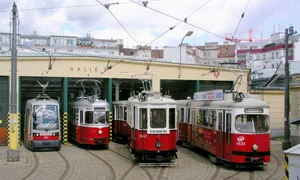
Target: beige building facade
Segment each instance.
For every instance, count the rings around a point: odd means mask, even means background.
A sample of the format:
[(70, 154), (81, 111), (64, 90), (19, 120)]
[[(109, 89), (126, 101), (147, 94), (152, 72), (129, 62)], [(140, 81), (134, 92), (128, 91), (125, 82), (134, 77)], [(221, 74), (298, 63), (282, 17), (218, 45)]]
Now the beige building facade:
[[(112, 79), (113, 83), (115, 79), (120, 82), (124, 79), (151, 79), (152, 81), (153, 90), (161, 92), (161, 84), (162, 80), (183, 81), (214, 81), (217, 89), (219, 83), (226, 81), (233, 83), (237, 82), (239, 83), (235, 86), (237, 91), (251, 94), (262, 100), (268, 102), (270, 106), (271, 126), (274, 136), (283, 135), (284, 93), (283, 91), (266, 91), (258, 93), (256, 92), (248, 92), (247, 85), (248, 84), (247, 79), (248, 70), (241, 70), (237, 68), (217, 67), (194, 65), (174, 63), (168, 63), (160, 61), (150, 61), (146, 59), (122, 56), (114, 57), (73, 57), (69, 56), (53, 57), (43, 56), (25, 57), (26, 56), (17, 58), (17, 77), (51, 78), (55, 77), (60, 78), (78, 78), (83, 79), (87, 78), (100, 79)], [(0, 77), (2, 76), (11, 77), (11, 57), (0, 57)], [(5, 120), (0, 119), (2, 132), (6, 129)], [(236, 81), (239, 75), (241, 76), (240, 81)], [(17, 82), (18, 86), (23, 82)]]

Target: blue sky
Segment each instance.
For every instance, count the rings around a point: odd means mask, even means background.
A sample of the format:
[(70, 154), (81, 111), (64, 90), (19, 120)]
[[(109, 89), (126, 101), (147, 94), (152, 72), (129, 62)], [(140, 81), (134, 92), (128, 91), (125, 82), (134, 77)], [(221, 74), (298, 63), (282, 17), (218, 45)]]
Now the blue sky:
[[(226, 37), (232, 37), (246, 40), (249, 36), (249, 29), (253, 29), (253, 37), (264, 37), (268, 38), (273, 32), (284, 32), (285, 28), (292, 26), (300, 32), (299, 10), (300, 4), (300, 0), (180, 0), (148, 0), (147, 7), (143, 7), (142, 0), (87, 0), (83, 1), (79, 0), (70, 0), (66, 1), (58, 0), (48, 0), (44, 1), (38, 0), (1, 0), (0, 5), (0, 32), (10, 32), (11, 13), (13, 2), (17, 5), (19, 21), (19, 32), (23, 34), (30, 34), (35, 30), (41, 35), (59, 34), (62, 35), (72, 35), (83, 37), (88, 33), (94, 38), (105, 39), (123, 39), (126, 47), (133, 47), (140, 44), (145, 45), (145, 44), (160, 48), (164, 46), (178, 46), (186, 32), (193, 31), (193, 36), (184, 38), (184, 43), (188, 43), (191, 45), (204, 45), (205, 42), (217, 42), (222, 43)], [(111, 3), (108, 9), (103, 6)], [(187, 23), (181, 22), (187, 17)], [(244, 12), (244, 18), (240, 17)], [(170, 27), (175, 27), (171, 30), (170, 31)]]

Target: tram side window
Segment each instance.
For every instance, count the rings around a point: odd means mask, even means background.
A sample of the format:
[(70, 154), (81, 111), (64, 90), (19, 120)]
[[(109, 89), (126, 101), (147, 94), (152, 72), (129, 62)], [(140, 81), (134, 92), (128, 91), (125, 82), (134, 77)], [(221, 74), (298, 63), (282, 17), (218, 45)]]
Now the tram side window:
[(218, 135), (219, 139), (219, 142), (222, 142), (223, 136), (222, 137), (223, 132), (222, 134), (223, 130), (223, 127), (222, 129), (223, 125), (223, 115), (220, 111), (218, 114), (219, 126), (219, 137)]
[(180, 111), (180, 122), (184, 122), (184, 108), (181, 108)]
[(80, 111), (79, 115), (80, 113), (79, 118), (80, 124), (83, 124), (83, 111), (81, 109)]
[(215, 128), (216, 118), (216, 110), (210, 110), (209, 113), (210, 111), (209, 118), (209, 127), (213, 128), (214, 129)]
[(170, 108), (169, 111), (169, 127), (170, 129), (174, 129), (176, 127), (175, 116), (175, 108)]
[(74, 115), (75, 123), (78, 124), (79, 118), (79, 112), (78, 114), (79, 110), (78, 109), (74, 109)]
[(198, 111), (198, 117), (197, 124), (200, 124), (201, 126), (202, 122), (202, 110), (200, 109), (196, 110)]
[(127, 118), (127, 108), (128, 107), (124, 106), (124, 119), (126, 122)]
[(114, 106), (114, 115), (116, 120), (117, 120), (121, 119), (119, 117), (119, 107), (118, 106)]
[(130, 125), (128, 126), (132, 126), (132, 110), (130, 106), (127, 106), (128, 114), (128, 116), (127, 123)]
[(226, 141), (227, 139), (226, 143), (228, 144), (231, 144), (231, 113), (227, 113), (226, 116), (226, 132), (227, 136)]
[(86, 111), (85, 116), (85, 123), (90, 124), (94, 123), (93, 122), (93, 111)]
[(180, 114), (180, 109), (176, 109), (177, 117), (177, 122), (181, 122), (180, 119), (181, 115)]
[(110, 112), (109, 111), (105, 111), (106, 119), (106, 123), (110, 123), (110, 119), (111, 121), (110, 116)]
[(190, 116), (191, 120), (192, 123), (195, 122), (195, 109), (191, 109), (191, 118)]
[(119, 109), (119, 119), (122, 120), (123, 120), (123, 106), (120, 106)]
[(27, 109), (26, 112), (26, 119), (25, 123), (26, 121), (25, 128), (26, 130), (28, 126), (29, 128), (31, 125), (32, 120), (31, 122), (32, 118), (31, 120), (32, 114), (31, 115), (32, 111), (31, 109)]
[(139, 121), (140, 119), (139, 124), (139, 128), (142, 129), (147, 129), (147, 109), (145, 108), (140, 108), (140, 110), (139, 115), (140, 113)]
[(190, 108), (187, 109), (188, 113), (186, 114), (188, 114), (187, 121), (187, 123), (190, 123), (190, 111), (191, 113)]
[(202, 119), (201, 117), (202, 121), (203, 124), (201, 125), (208, 126), (208, 120), (207, 116), (208, 114), (208, 110), (206, 109), (202, 109)]

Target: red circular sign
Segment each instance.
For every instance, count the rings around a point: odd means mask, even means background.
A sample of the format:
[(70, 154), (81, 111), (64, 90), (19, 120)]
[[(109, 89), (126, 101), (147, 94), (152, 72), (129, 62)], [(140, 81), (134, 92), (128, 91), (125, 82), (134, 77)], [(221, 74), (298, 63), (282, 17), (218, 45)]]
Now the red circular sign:
[(217, 70), (214, 71), (214, 76), (217, 78), (220, 74), (221, 73)]

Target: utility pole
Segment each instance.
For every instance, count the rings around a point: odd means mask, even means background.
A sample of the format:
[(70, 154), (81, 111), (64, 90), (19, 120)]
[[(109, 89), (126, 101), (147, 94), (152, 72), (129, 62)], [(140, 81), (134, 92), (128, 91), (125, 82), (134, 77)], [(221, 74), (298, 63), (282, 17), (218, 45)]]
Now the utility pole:
[(16, 47), (17, 37), (16, 33), (17, 27), (17, 7), (15, 3), (13, 4), (12, 15), (12, 31), (13, 29), (12, 37), (11, 58), (11, 88), (11, 97), (9, 125), (8, 129), (9, 133), (9, 144), (10, 150), (7, 151), (7, 161), (10, 162), (14, 162), (19, 161), (20, 157), (20, 151), (17, 150), (18, 140), (18, 136), (19, 130), (18, 126), (17, 103), (17, 93), (16, 89), (17, 85), (17, 51)]
[(288, 52), (288, 45), (289, 37), (292, 35), (297, 33), (297, 32), (293, 30), (293, 26), (292, 26), (287, 29), (285, 29), (285, 93), (284, 108), (285, 106), (284, 113), (284, 140), (282, 143), (282, 149), (285, 150), (290, 148), (291, 147), (290, 136), (290, 96), (289, 91), (290, 93), (289, 80), (289, 71)]

